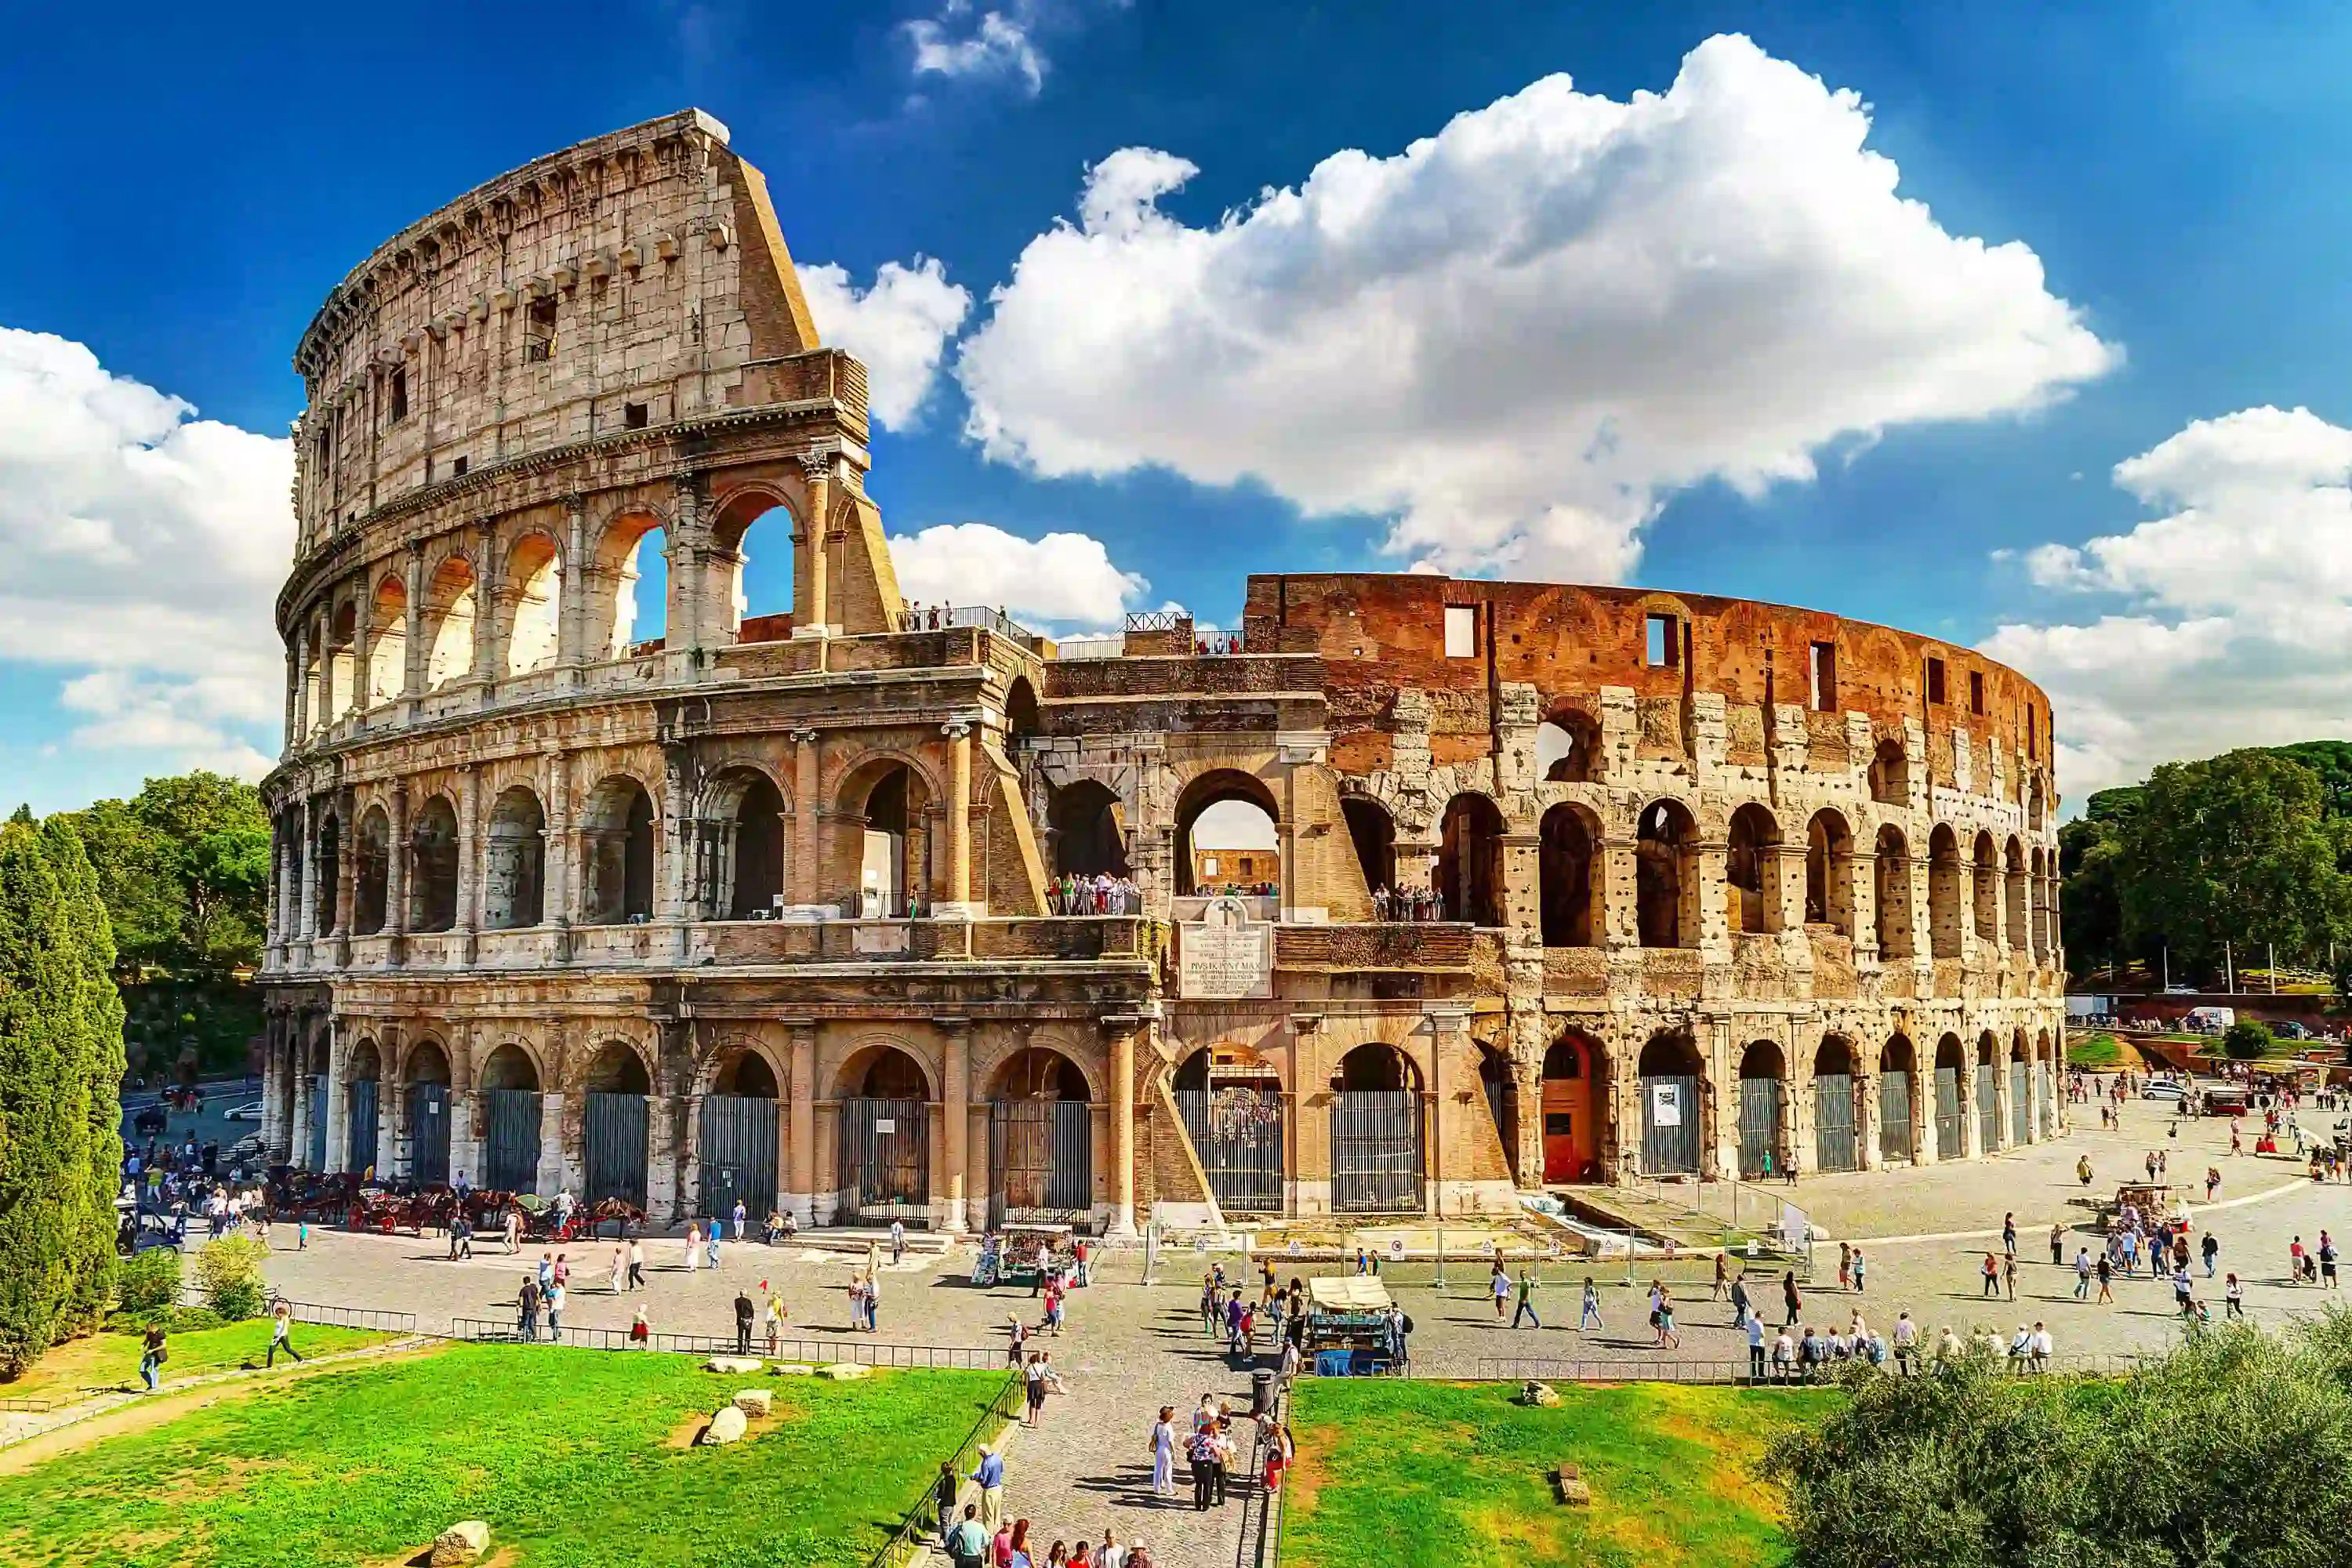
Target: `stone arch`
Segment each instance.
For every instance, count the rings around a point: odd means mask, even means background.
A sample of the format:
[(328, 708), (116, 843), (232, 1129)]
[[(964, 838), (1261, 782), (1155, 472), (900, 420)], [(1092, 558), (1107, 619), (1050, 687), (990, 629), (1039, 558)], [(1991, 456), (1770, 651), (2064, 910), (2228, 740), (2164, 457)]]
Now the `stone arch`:
[[(625, 658), (638, 641), (667, 640), (667, 519), (647, 508), (627, 508), (609, 517), (599, 531), (586, 581), (583, 621), (600, 660)], [(643, 607), (638, 597), (646, 541), (655, 540), (655, 559), (664, 562), (663, 594), (647, 595)], [(660, 608), (663, 632), (661, 639), (638, 637), (641, 607)]]
[(382, 1051), (373, 1037), (362, 1036), (354, 1044), (345, 1061), (342, 1081), (346, 1083), (381, 1079), (383, 1068)]
[(931, 803), (939, 797), (926, 773), (909, 760), (892, 751), (867, 754), (840, 781), (836, 817), (845, 826), (840, 880), (855, 891), (848, 907), (866, 918), (901, 918), (910, 915), (925, 900), (931, 886), (929, 817)]
[(1387, 807), (1375, 797), (1352, 790), (1340, 797), (1342, 816), (1369, 895), (1386, 888), (1394, 893), (1396, 881), (1395, 820)]
[(1081, 1064), (1075, 1058), (1051, 1046), (1029, 1044), (1007, 1052), (988, 1077), (984, 1096), (988, 1100), (1036, 1100), (1089, 1102), (1095, 1099), (1094, 1088)]
[(1850, 862), (1853, 851), (1853, 833), (1843, 813), (1827, 807), (1815, 812), (1807, 824), (1805, 921), (1809, 923), (1828, 925), (1850, 938), (1855, 934)]
[(1811, 1075), (1815, 1133), (1813, 1152), (1816, 1169), (1824, 1172), (1847, 1172), (1861, 1168), (1864, 1121), (1860, 1079), (1860, 1065), (1851, 1039), (1835, 1032), (1824, 1035), (1813, 1054)]
[[(711, 527), (704, 618), (705, 642), (716, 646), (740, 641), (771, 640), (766, 635), (748, 636), (747, 620), (777, 621), (788, 626), (797, 603), (793, 570), (796, 561), (794, 547), (803, 542), (807, 531), (797, 507), (782, 492), (755, 482), (736, 489), (716, 502)], [(782, 513), (784, 528), (762, 530), (763, 550), (772, 545), (774, 558), (782, 563), (781, 593), (772, 572), (763, 567), (764, 583), (755, 594), (746, 577), (753, 557), (748, 546), (753, 530), (773, 513)], [(754, 612), (755, 597), (762, 607)]]
[(370, 605), (368, 700), (370, 705), (398, 699), (406, 689), (407, 628), (408, 595), (405, 584), (397, 574), (386, 574), (376, 584)]
[(452, 552), (438, 559), (426, 579), (420, 620), (420, 636), (426, 650), (425, 688), (431, 691), (475, 674), (475, 625), (478, 611), (478, 576), (472, 562), (463, 552)]
[(1974, 840), (1972, 858), (1972, 911), (1975, 934), (1979, 942), (1986, 944), (1989, 953), (1998, 940), (2000, 875), (1997, 849), (1990, 832), (1979, 831)]
[(1008, 742), (1017, 748), (1031, 741), (1044, 737), (1046, 732), (1045, 720), (1034, 686), (1025, 674), (1014, 677), (1008, 686), (1004, 711)]
[(1125, 838), (1126, 809), (1120, 796), (1106, 784), (1093, 778), (1077, 778), (1052, 790), (1047, 815), (1052, 838), (1052, 868), (1055, 875), (1127, 877), (1130, 873)]
[(1879, 1096), (1875, 1120), (1878, 1127), (1880, 1153), (1883, 1160), (1914, 1161), (1918, 1157), (1916, 1124), (1922, 1104), (1918, 1089), (1916, 1048), (1907, 1036), (1899, 1031), (1890, 1036), (1880, 1050), (1876, 1078)]
[(2006, 843), (2004, 889), (2009, 948), (2014, 952), (2027, 952), (2030, 948), (2031, 934), (2029, 921), (2030, 893), (2024, 852), (2021, 841), (2012, 835)]
[(1876, 745), (1869, 769), (1870, 797), (1878, 804), (1906, 808), (1909, 803), (1909, 767), (1906, 749), (1900, 740), (1889, 737), (1881, 739)]
[(436, 793), (420, 804), (413, 823), (407, 850), (410, 856), (408, 930), (426, 933), (450, 931), (456, 924), (458, 899), (457, 875), (458, 826), (454, 805), (446, 795)]
[(1603, 772), (1601, 725), (1588, 713), (1575, 706), (1561, 706), (1555, 709), (1538, 728), (1536, 739), (1536, 763), (1538, 779), (1548, 783), (1599, 783)]
[(1410, 1051), (1391, 1042), (1371, 1041), (1358, 1045), (1344, 1054), (1333, 1073), (1334, 1087), (1340, 1092), (1419, 1092), (1423, 1082), (1421, 1068)]
[(1910, 860), (1904, 834), (1891, 824), (1881, 826), (1875, 840), (1874, 857), (1874, 884), (1875, 912), (1875, 939), (1883, 959), (1906, 960), (1914, 956)]
[(396, 1122), (406, 1146), (406, 1176), (418, 1185), (429, 1187), (448, 1181), (452, 1123), (452, 1066), (447, 1048), (429, 1033), (411, 1041), (402, 1064), (399, 1101), (402, 1115)]
[(625, 1037), (609, 1037), (593, 1050), (580, 1073), (576, 1146), (565, 1128), (567, 1148), (576, 1148), (582, 1200), (593, 1205), (610, 1197), (643, 1208), (647, 1199), (650, 1156), (649, 1101), (656, 1082), (651, 1066), (636, 1042)]
[(451, 1063), (447, 1049), (435, 1035), (423, 1034), (410, 1043), (402, 1058), (400, 1074), (402, 1083), (449, 1085), (452, 1081)]
[(522, 1037), (507, 1037), (485, 1056), (476, 1073), (476, 1089), (485, 1090), (526, 1090), (543, 1093), (547, 1080), (537, 1050)]
[(1688, 1032), (1677, 1027), (1655, 1030), (1644, 1043), (1637, 1059), (1642, 1140), (1641, 1171), (1652, 1174), (1699, 1174), (1709, 1139), (1706, 1122), (1712, 1113), (1703, 1056)]
[(1949, 824), (1938, 823), (1932, 828), (1929, 842), (1929, 921), (1932, 958), (1955, 959), (1961, 955), (1962, 920), (1961, 866), (1957, 837)]
[(1679, 948), (1697, 946), (1700, 924), (1696, 910), (1698, 858), (1696, 826), (1688, 808), (1674, 797), (1661, 797), (1643, 806), (1639, 816), (1636, 840), (1636, 916), (1640, 944), (1644, 947)]
[(2027, 826), (2030, 830), (2039, 832), (2044, 827), (2045, 802), (2044, 789), (2041, 775), (2038, 771), (2032, 774), (2029, 781), (2027, 797)]
[(1739, 1175), (1748, 1179), (1764, 1179), (1784, 1171), (1790, 1133), (1789, 1074), (1786, 1055), (1780, 1044), (1770, 1039), (1755, 1039), (1743, 1047), (1738, 1066), (1739, 1107), (1738, 1144)]
[(1440, 849), (1436, 869), (1446, 918), (1487, 929), (1506, 925), (1502, 838), (1507, 828), (1503, 814), (1491, 797), (1478, 791), (1461, 791), (1449, 799), (1440, 822)]
[(641, 782), (627, 773), (614, 773), (602, 779), (588, 795), (579, 818), (581, 920), (586, 925), (622, 924), (650, 918), (654, 910), (657, 855), (657, 819), (651, 795)]
[(1540, 820), (1538, 837), (1539, 914), (1542, 943), (1547, 947), (1590, 947), (1597, 944), (1601, 921), (1596, 918), (1605, 908), (1605, 858), (1601, 852), (1603, 837), (1600, 820), (1589, 808), (1570, 802), (1550, 806)]
[(858, 1097), (887, 1100), (919, 1099), (927, 1101), (939, 1098), (933, 1088), (936, 1079), (930, 1066), (908, 1041), (887, 1037), (862, 1039), (845, 1058), (835, 1072), (835, 1093), (841, 1098)]
[(525, 929), (544, 923), (546, 816), (535, 791), (519, 783), (502, 790), (494, 802), (488, 828), (482, 904), (484, 927), (492, 930)]
[(341, 856), (341, 826), (340, 816), (331, 809), (318, 817), (313, 853), (319, 890), (313, 912), (311, 937), (326, 937), (336, 930)]
[[(1234, 801), (1262, 815), (1267, 837), (1278, 843), (1281, 814), (1275, 796), (1263, 779), (1236, 768), (1214, 768), (1191, 778), (1180, 793), (1175, 810), (1177, 892), (1182, 897), (1229, 885), (1254, 885), (1259, 881), (1278, 882), (1280, 877), (1243, 877), (1237, 874), (1242, 847), (1208, 847), (1196, 845), (1195, 838), (1202, 817), (1213, 808)], [(1270, 864), (1275, 858), (1273, 850), (1257, 851)], [(1245, 863), (1254, 868), (1260, 862), (1254, 858)]]
[(356, 934), (367, 936), (379, 934), (386, 925), (389, 880), (392, 850), (389, 816), (381, 804), (371, 804), (361, 815), (354, 837), (354, 889), (353, 930)]
[(604, 1038), (592, 1053), (581, 1074), (580, 1088), (585, 1093), (619, 1093), (641, 1095), (653, 1093), (654, 1066), (637, 1042), (622, 1035)]
[(564, 571), (560, 546), (550, 533), (534, 528), (520, 534), (509, 548), (498, 592), (499, 608), (494, 641), (502, 650), (505, 675), (519, 676), (551, 667), (558, 660)]
[(1725, 904), (1727, 928), (1737, 933), (1760, 934), (1778, 927), (1780, 830), (1769, 809), (1753, 800), (1738, 806), (1730, 816), (1727, 838)]
[(727, 1036), (708, 1057), (698, 1089), (709, 1095), (782, 1100), (785, 1094), (789, 1077), (782, 1060), (762, 1040), (749, 1035)]
[(329, 720), (343, 719), (365, 705), (356, 658), (357, 629), (357, 607), (351, 599), (334, 601), (327, 616), (325, 642), (326, 668), (332, 679), (332, 701)]
[(700, 855), (697, 899), (709, 918), (740, 921), (766, 917), (778, 907), (785, 891), (789, 806), (782, 787), (768, 768), (753, 762), (735, 762), (716, 772), (706, 787), (697, 827)]

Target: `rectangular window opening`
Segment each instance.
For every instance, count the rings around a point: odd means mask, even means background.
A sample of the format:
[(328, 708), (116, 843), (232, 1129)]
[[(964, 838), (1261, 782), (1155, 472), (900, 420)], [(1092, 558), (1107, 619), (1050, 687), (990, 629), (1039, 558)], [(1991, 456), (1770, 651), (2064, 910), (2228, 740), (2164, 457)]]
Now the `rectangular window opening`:
[(1811, 706), (1816, 711), (1830, 712), (1837, 710), (1838, 701), (1835, 644), (1831, 642), (1812, 642), (1811, 646)]
[(453, 477), (462, 477), (469, 471), (469, 458), (465, 456), (458, 456), (453, 461), (452, 469)]
[(1475, 605), (1446, 605), (1444, 609), (1444, 631), (1445, 658), (1475, 658), (1477, 652), (1476, 638), (1477, 610)]
[(551, 298), (533, 300), (530, 303), (525, 325), (524, 346), (524, 363), (545, 363), (551, 359), (552, 342), (556, 329), (557, 301)]
[(2038, 760), (2040, 733), (2034, 706), (2028, 703), (2027, 714), (2028, 755), (2030, 760)]
[(397, 423), (404, 419), (408, 413), (408, 391), (406, 372), (404, 367), (394, 369), (390, 380), (390, 423)]
[(1969, 702), (1970, 711), (1973, 716), (1983, 717), (1986, 711), (1984, 674), (1980, 671), (1970, 670), (1969, 675)]
[(648, 405), (639, 403), (630, 403), (624, 405), (624, 428), (631, 430), (646, 428), (649, 421)]
[(1943, 705), (1947, 700), (1945, 663), (1940, 658), (1929, 657), (1927, 661), (1927, 700), (1933, 705)]
[(1672, 615), (1653, 614), (1645, 616), (1645, 664), (1651, 668), (1674, 668), (1678, 666), (1680, 655), (1680, 631), (1678, 618)]

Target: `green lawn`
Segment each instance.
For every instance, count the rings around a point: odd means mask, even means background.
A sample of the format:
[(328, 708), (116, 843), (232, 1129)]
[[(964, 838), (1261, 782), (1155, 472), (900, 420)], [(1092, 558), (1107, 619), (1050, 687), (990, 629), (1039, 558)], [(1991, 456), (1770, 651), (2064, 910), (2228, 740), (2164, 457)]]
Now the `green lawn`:
[[(459, 1343), (410, 1361), (310, 1378), (192, 1413), (0, 1479), (0, 1561), (13, 1565), (106, 1563), (129, 1568), (310, 1568), (321, 1563), (375, 1565), (424, 1545), (453, 1521), (486, 1518), (511, 1568), (743, 1564), (745, 1568), (863, 1562), (976, 1421), (1003, 1380), (998, 1373), (894, 1372), (851, 1383), (713, 1375), (688, 1356)], [(720, 1448), (673, 1447), (684, 1425), (750, 1384), (774, 1388), (778, 1423), (750, 1440)]]
[[(1654, 1384), (1559, 1388), (1560, 1406), (1531, 1409), (1511, 1403), (1517, 1385), (1309, 1379), (1299, 1384), (1292, 1415), (1300, 1458), (1284, 1526), (1283, 1568), (1353, 1568), (1369, 1563), (1425, 1568), (1521, 1568), (1529, 1563), (1575, 1563), (1599, 1568), (1738, 1568), (1783, 1561), (1777, 1497), (1752, 1468), (1775, 1429), (1822, 1412), (1839, 1395), (1829, 1390), (1761, 1391)], [(1579, 1463), (1594, 1496), (1590, 1510), (1555, 1503), (1546, 1473), (1563, 1459)]]
[[(135, 1387), (143, 1339), (136, 1334), (102, 1333), (60, 1345), (47, 1352), (16, 1382), (0, 1384), (0, 1396), (69, 1402), (86, 1391)], [(168, 1356), (163, 1374), (167, 1382), (249, 1364), (262, 1366), (271, 1333), (268, 1320), (259, 1319), (218, 1329), (171, 1334), (167, 1342)], [(297, 1323), (291, 1331), (293, 1347), (306, 1357), (384, 1342), (394, 1336), (378, 1332)], [(281, 1356), (278, 1366), (290, 1364)]]
[(2074, 1037), (2067, 1042), (2066, 1059), (2070, 1066), (2102, 1068), (2120, 1066), (2123, 1054), (2113, 1034), (2102, 1032)]

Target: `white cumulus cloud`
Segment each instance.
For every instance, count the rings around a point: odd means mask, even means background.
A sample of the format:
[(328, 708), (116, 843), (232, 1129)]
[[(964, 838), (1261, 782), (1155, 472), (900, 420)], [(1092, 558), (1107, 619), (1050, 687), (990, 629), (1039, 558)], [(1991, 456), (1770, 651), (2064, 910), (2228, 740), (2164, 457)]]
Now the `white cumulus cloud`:
[(914, 427), (936, 378), (946, 342), (962, 323), (971, 306), (971, 291), (947, 280), (944, 265), (938, 258), (918, 256), (911, 268), (894, 260), (881, 265), (870, 288), (857, 290), (845, 268), (830, 263), (799, 268), (803, 287), (821, 338), (857, 357), (869, 370), (869, 412), (884, 425), (898, 431)]
[(143, 751), (161, 767), (207, 765), (257, 777), (278, 740), (285, 663), (273, 626), (273, 599), (292, 552), (292, 444), (195, 416), (187, 402), (106, 370), (87, 346), (55, 336), (0, 327), (0, 551), (12, 566), (0, 579), (0, 660), (58, 669), (60, 705), (82, 720), (69, 738), (79, 747)]
[(2022, 562), (2035, 583), (2097, 597), (2098, 611), (2075, 621), (2004, 624), (1983, 645), (1984, 651), (2029, 673), (2050, 692), (2060, 726), (2061, 783), (2071, 798), (2141, 777), (2156, 763), (2231, 748), (2340, 735), (2352, 707), (2352, 433), (2303, 408), (2257, 407), (2193, 423), (2148, 451), (2116, 465), (2113, 479), (2158, 516), (2122, 533), (2034, 548)]
[(1008, 14), (992, 8), (974, 18), (969, 0), (947, 0), (937, 17), (913, 19), (903, 26), (913, 50), (913, 68), (915, 75), (937, 74), (950, 79), (1003, 78), (1017, 79), (1032, 98), (1041, 90), (1047, 60), (1034, 39), (1034, 7), (1017, 3)]
[(1118, 569), (1100, 540), (1076, 532), (1049, 532), (1033, 542), (983, 522), (935, 525), (888, 542), (900, 591), (909, 602), (1003, 608), (1016, 619), (1045, 627), (1087, 629), (1115, 627), (1148, 584), (1142, 576)]
[(1671, 491), (1713, 479), (1748, 491), (1811, 477), (1820, 449), (1909, 422), (1982, 418), (2035, 409), (2113, 367), (2121, 356), (2052, 291), (2031, 248), (1949, 234), (1920, 202), (1898, 195), (1896, 165), (1868, 148), (1866, 105), (1735, 36), (1694, 49), (1669, 90), (1615, 102), (1549, 76), (1386, 158), (1349, 150), (1328, 157), (1303, 181), (1202, 226), (1179, 222), (1157, 205), (1197, 173), (1183, 157), (1143, 146), (1118, 150), (1088, 170), (1078, 221), (1031, 240), (956, 368), (971, 405), (969, 430), (991, 456), (1046, 475), (1106, 475), (1156, 465), (1211, 485), (1255, 476), (1311, 514), (1373, 513), (1391, 520), (1386, 545), (1419, 567), (1617, 579), (1638, 560), (1641, 527)]

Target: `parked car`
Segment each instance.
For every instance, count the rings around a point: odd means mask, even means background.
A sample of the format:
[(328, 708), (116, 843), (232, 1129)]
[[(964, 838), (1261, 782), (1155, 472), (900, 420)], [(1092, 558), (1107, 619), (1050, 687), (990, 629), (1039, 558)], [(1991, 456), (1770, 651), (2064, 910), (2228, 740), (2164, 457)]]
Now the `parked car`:
[(135, 1116), (133, 1121), (134, 1131), (141, 1136), (156, 1136), (164, 1132), (168, 1126), (168, 1113), (160, 1103), (142, 1108)]
[(2179, 1082), (2169, 1079), (2154, 1079), (2143, 1088), (2140, 1097), (2146, 1100), (2169, 1100), (2177, 1101), (2183, 1098), (2186, 1087)]
[(257, 1100), (253, 1102), (230, 1109), (225, 1114), (225, 1120), (235, 1121), (258, 1121), (262, 1119), (263, 1102)]

